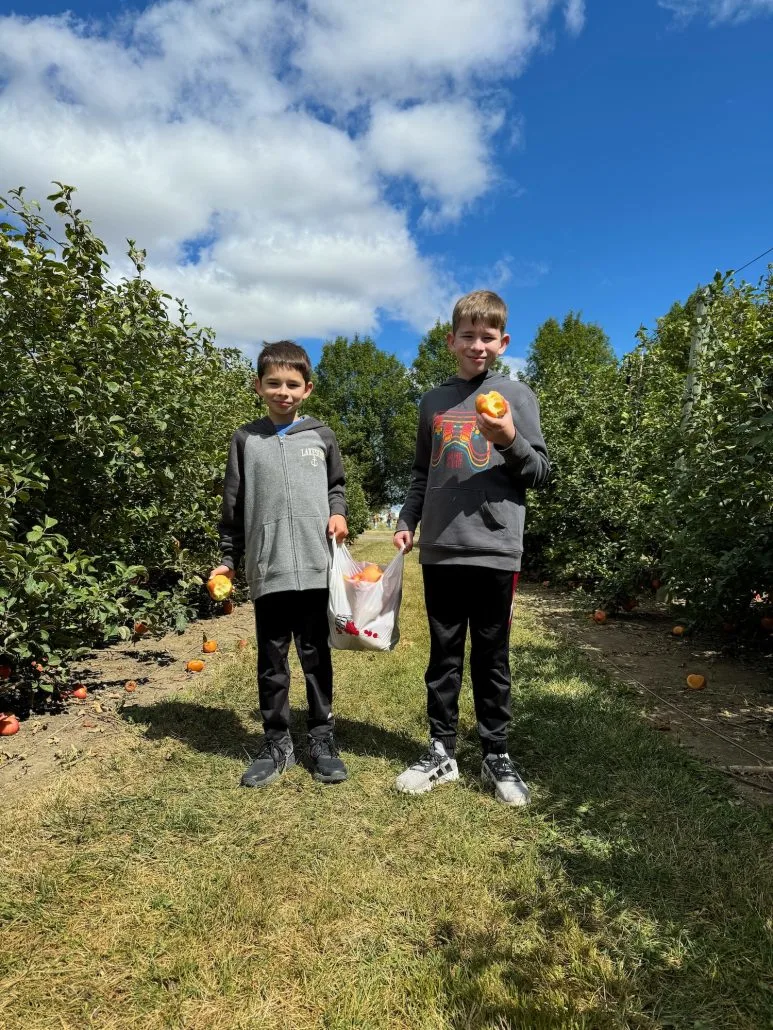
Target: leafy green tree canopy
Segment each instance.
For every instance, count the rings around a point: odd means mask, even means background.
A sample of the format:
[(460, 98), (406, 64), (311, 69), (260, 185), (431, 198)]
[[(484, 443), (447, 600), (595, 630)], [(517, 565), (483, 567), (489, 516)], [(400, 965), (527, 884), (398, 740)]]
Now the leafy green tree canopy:
[(340, 336), (326, 344), (315, 370), (315, 387), (306, 409), (321, 418), (335, 430), (343, 452), (355, 461), (362, 476), (362, 485), (371, 508), (395, 502), (403, 496), (410, 474), (417, 419), (415, 391), (407, 369), (396, 357), (380, 350), (370, 338)]
[(539, 329), (529, 351), (526, 374), (528, 380), (533, 386), (537, 385), (556, 368), (599, 366), (616, 364), (616, 358), (606, 334), (600, 326), (582, 321), (580, 315), (570, 311), (560, 325), (555, 318), (548, 319)]
[(451, 322), (438, 322), (429, 330), (420, 342), (417, 355), (412, 364), (413, 375), (419, 397), (456, 373), (457, 368), (456, 359), (447, 346), (447, 335), (451, 330)]

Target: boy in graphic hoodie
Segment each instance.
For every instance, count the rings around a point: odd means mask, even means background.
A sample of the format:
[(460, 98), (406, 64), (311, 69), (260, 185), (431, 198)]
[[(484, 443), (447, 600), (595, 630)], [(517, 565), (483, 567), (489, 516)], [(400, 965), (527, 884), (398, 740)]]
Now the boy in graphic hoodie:
[(314, 779), (332, 784), (347, 779), (347, 771), (334, 742), (332, 704), (333, 683), (327, 619), (329, 549), (328, 536), (341, 542), (347, 535), (344, 470), (337, 441), (332, 430), (314, 418), (297, 415), (299, 405), (312, 393), (311, 362), (305, 350), (290, 340), (265, 345), (259, 356), (256, 391), (265, 400), (269, 415), (239, 428), (231, 439), (219, 529), (222, 564), (209, 574), (233, 576), (240, 559), (244, 555), (246, 576), (255, 609), (258, 653), (257, 670), (259, 700), (265, 740), (240, 782), (247, 787), (265, 787), (296, 763), (290, 731), (288, 651), (293, 638), (305, 676), (308, 704), (308, 736)]
[[(471, 648), (470, 667), (478, 731), (483, 750), (482, 778), (501, 802), (510, 805), (528, 805), (529, 792), (508, 754), (508, 729), (511, 717), (509, 637), (513, 598), (521, 564), (526, 488), (545, 485), (550, 469), (536, 398), (526, 384), (489, 371), (508, 345), (506, 305), (495, 292), (477, 291), (459, 299), (454, 309), (448, 346), (457, 359), (458, 373), (422, 397), (412, 481), (398, 520), (394, 543), (410, 552), (417, 525), (421, 522), (419, 546), (430, 635), (430, 657), (425, 677), (430, 736), (430, 750), (398, 777), (396, 787), (404, 793), (424, 793), (439, 783), (459, 779), (455, 751), (465, 643), (469, 626)], [(506, 412), (498, 418), (476, 412), (476, 397), (494, 390), (506, 399)]]

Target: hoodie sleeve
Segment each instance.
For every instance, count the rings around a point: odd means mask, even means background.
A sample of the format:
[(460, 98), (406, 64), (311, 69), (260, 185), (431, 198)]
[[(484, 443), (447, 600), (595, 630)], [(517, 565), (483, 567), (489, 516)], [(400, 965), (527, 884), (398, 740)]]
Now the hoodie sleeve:
[(409, 488), (396, 525), (396, 532), (407, 531), (414, 532), (420, 520), (425, 498), (432, 447), (432, 437), (428, 405), (422, 400), (419, 411), (419, 421), (414, 459)]
[(232, 569), (236, 569), (244, 553), (245, 541), (244, 518), (244, 452), (245, 434), (241, 431), (237, 431), (231, 441), (226, 469), (220, 522), (218, 528), (222, 564)]
[(329, 437), (327, 453), (328, 488), (329, 510), (331, 515), (340, 515), (346, 518), (348, 513), (345, 498), (345, 473), (338, 443), (334, 433), (328, 428)]
[(546, 485), (550, 472), (550, 464), (546, 445), (541, 431), (539, 406), (536, 396), (526, 384), (518, 383), (519, 389), (515, 397), (509, 396), (516, 433), (515, 440), (507, 447), (496, 447), (510, 473), (519, 478), (525, 487), (538, 488)]

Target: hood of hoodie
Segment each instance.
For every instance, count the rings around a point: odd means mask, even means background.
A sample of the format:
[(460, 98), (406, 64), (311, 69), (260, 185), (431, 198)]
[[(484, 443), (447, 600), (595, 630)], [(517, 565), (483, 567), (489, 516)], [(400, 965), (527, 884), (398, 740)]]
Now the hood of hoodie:
[[(312, 416), (306, 416), (295, 421), (286, 431), (285, 435), (294, 434), (311, 430), (317, 430), (326, 425)], [(266, 415), (254, 421), (244, 428), (254, 433), (258, 433), (261, 435), (275, 435), (277, 431), (277, 427), (268, 415)]]

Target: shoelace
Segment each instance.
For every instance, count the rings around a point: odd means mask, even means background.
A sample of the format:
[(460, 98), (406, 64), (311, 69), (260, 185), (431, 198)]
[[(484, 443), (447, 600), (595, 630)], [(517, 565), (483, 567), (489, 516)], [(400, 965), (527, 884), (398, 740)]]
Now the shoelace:
[(496, 780), (500, 782), (505, 781), (519, 782), (520, 778), (510, 758), (505, 756), (489, 755), (486, 760), (487, 763)]
[(431, 748), (425, 754), (420, 757), (415, 766), (422, 771), (427, 771), (444, 763), (449, 760), (449, 756), (443, 755)]
[(323, 738), (312, 742), (310, 749), (310, 756), (315, 759), (320, 757), (337, 758), (339, 753), (334, 741), (332, 738)]
[(283, 768), (287, 759), (287, 755), (275, 740), (265, 740), (258, 752), (255, 759), (258, 760), (270, 757), (278, 768)]

